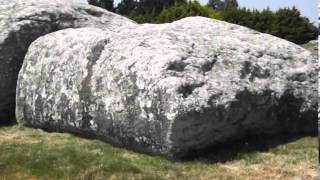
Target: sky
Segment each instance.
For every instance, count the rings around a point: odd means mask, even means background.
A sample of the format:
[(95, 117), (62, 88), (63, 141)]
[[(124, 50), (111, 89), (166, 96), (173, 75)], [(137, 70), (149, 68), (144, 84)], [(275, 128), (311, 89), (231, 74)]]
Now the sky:
[[(301, 11), (302, 15), (308, 17), (311, 21), (312, 22), (317, 22), (318, 16), (318, 4), (317, 0), (238, 0), (240, 6), (252, 9), (263, 9), (269, 7), (273, 10), (276, 10), (280, 8), (286, 7), (290, 7), (295, 6)], [(199, 0), (202, 4), (206, 4), (209, 0)], [(85, 2), (88, 0), (78, 0), (81, 2)], [(115, 0), (115, 3), (117, 3), (121, 0)]]

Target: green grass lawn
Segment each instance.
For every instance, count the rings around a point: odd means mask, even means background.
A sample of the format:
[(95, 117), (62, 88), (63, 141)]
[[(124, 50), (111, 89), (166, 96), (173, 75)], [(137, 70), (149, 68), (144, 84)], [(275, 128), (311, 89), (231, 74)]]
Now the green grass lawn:
[(192, 179), (190, 180), (232, 179), (316, 179), (317, 175), (318, 149), (318, 141), (316, 137), (306, 137), (300, 138), (296, 137), (274, 138), (257, 138), (222, 146), (214, 149), (211, 152), (193, 159), (176, 162), (168, 160), (164, 158), (146, 155), (114, 147), (106, 143), (96, 140), (91, 140), (64, 133), (48, 133), (41, 130), (27, 128), (16, 125), (9, 127), (0, 127), (0, 179), (74, 179)]

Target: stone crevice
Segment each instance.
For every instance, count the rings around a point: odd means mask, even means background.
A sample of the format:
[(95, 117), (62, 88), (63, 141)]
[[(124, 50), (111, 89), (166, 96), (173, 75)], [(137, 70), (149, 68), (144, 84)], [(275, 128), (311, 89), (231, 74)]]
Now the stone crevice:
[(91, 51), (88, 57), (88, 61), (86, 69), (87, 71), (87, 75), (83, 80), (81, 83), (81, 88), (79, 91), (80, 101), (83, 108), (82, 113), (82, 127), (86, 129), (90, 129), (91, 125), (92, 116), (90, 114), (90, 105), (95, 103), (92, 101), (91, 82), (91, 78), (93, 74), (93, 67), (96, 63), (97, 61), (100, 57), (105, 47), (108, 43), (109, 40), (102, 40), (104, 41), (99, 41), (95, 46), (91, 48)]

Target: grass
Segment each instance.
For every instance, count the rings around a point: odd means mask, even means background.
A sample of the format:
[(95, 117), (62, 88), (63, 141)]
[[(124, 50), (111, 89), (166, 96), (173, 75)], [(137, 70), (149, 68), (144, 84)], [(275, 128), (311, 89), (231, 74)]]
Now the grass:
[(318, 57), (318, 44), (306, 43), (307, 44), (303, 44), (302, 47), (303, 47), (311, 52), (313, 56)]
[(0, 179), (74, 179), (176, 179), (197, 180), (228, 179), (316, 179), (317, 175), (318, 151), (318, 142), (316, 137), (290, 138), (264, 138), (233, 143), (228, 145), (223, 145), (202, 156), (188, 160), (177, 162), (171, 161), (161, 157), (146, 155), (114, 147), (106, 143), (96, 140), (90, 140), (63, 133), (48, 133), (41, 130), (27, 128), (16, 125), (14, 126), (0, 128)]

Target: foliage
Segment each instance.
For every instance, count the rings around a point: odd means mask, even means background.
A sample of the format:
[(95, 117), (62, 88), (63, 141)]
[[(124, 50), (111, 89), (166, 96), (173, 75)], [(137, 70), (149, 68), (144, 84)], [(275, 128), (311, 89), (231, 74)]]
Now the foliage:
[(214, 179), (316, 179), (317, 175), (318, 147), (317, 137), (293, 138), (278, 137), (274, 138), (266, 138), (248, 139), (242, 142), (235, 142), (226, 146), (217, 147), (208, 154), (195, 159), (180, 162), (167, 160), (165, 158), (137, 153), (123, 149), (114, 147), (106, 143), (96, 140), (89, 140), (77, 137), (69, 134), (51, 133), (47, 133), (41, 130), (27, 128), (18, 126), (0, 128), (0, 179), (134, 179)]
[(137, 4), (138, 3), (134, 0), (122, 0), (118, 5), (116, 9), (116, 12), (122, 15), (130, 16), (131, 14), (135, 14), (134, 12), (136, 8)]
[(299, 44), (305, 43), (309, 41), (317, 38), (318, 34), (318, 29), (308, 21), (310, 20), (304, 17), (301, 17), (300, 11), (296, 8), (294, 7), (292, 8), (287, 8), (281, 9), (275, 13), (276, 17), (273, 31), (270, 33), (277, 36), (288, 40)]
[(125, 15), (131, 17), (142, 16), (146, 16), (146, 18), (154, 18), (159, 15), (159, 14), (164, 8), (169, 7), (175, 4), (176, 3), (186, 3), (186, 0), (122, 0), (119, 4), (117, 8), (117, 12), (120, 14)]
[(207, 6), (212, 8), (216, 10), (222, 10), (232, 8), (238, 7), (239, 5), (237, 1), (238, 0), (209, 0), (209, 1), (207, 5)]
[(114, 0), (88, 0), (88, 3), (92, 5), (100, 7), (106, 9), (110, 11), (114, 11)]
[(221, 16), (222, 14), (224, 20), (231, 23), (237, 24), (251, 28), (264, 33), (268, 33), (273, 35), (290, 41), (298, 44), (302, 44), (317, 38), (318, 32), (317, 28), (307, 19), (309, 18), (302, 17), (298, 9), (294, 7), (292, 8), (286, 8), (280, 9), (276, 12), (273, 12), (269, 9), (265, 9), (262, 11), (255, 10), (251, 10), (244, 8), (234, 8), (228, 9), (221, 11)]
[(173, 22), (173, 21), (181, 19), (185, 17), (194, 16), (200, 16), (212, 18), (217, 19), (222, 19), (222, 18), (219, 13), (208, 7), (202, 6), (199, 2), (195, 1), (190, 1), (187, 3), (177, 3), (173, 6), (169, 8), (163, 10), (158, 17), (157, 20), (158, 23), (162, 23)]
[(136, 16), (132, 16), (131, 19), (140, 24), (147, 23), (157, 23), (156, 19), (151, 17), (152, 16), (144, 15), (140, 15)]

